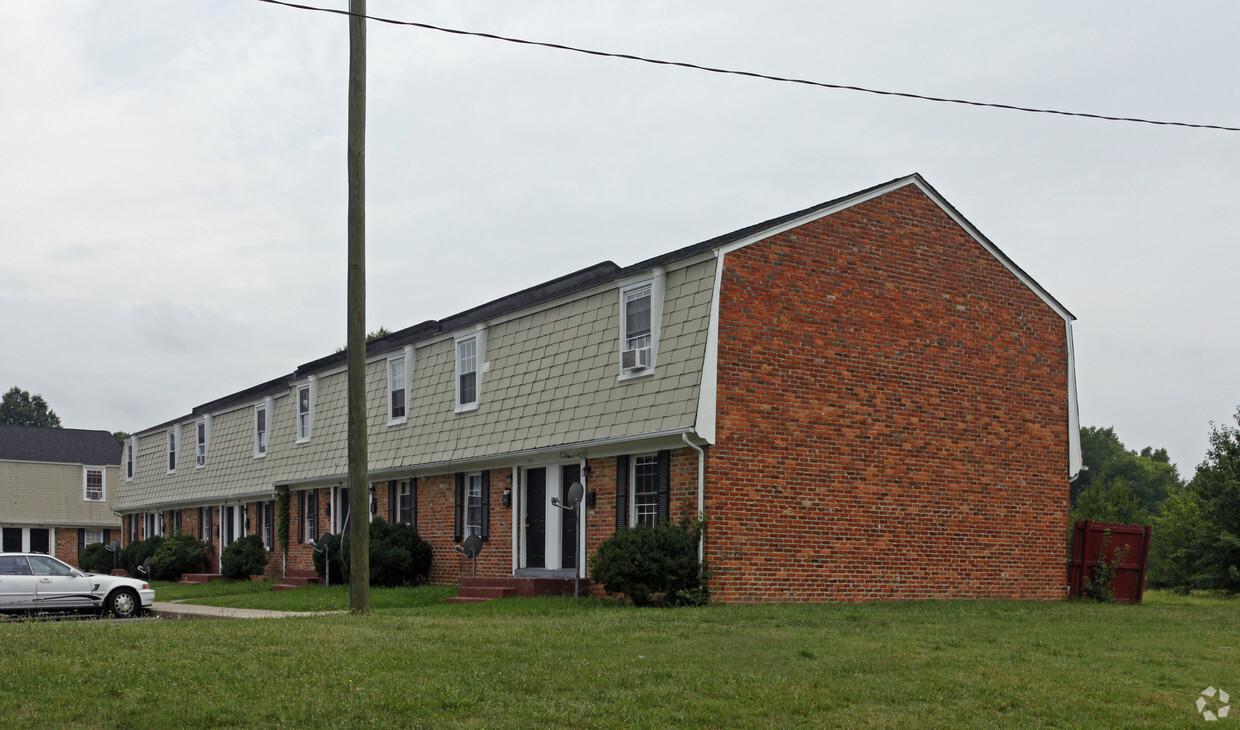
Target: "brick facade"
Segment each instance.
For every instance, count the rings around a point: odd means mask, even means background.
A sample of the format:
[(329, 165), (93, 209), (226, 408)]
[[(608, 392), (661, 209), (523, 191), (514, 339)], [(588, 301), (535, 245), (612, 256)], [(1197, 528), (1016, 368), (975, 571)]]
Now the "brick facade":
[(718, 436), (708, 464), (710, 537), (707, 556), (717, 576), (712, 594), (723, 601), (843, 601), (945, 598), (1053, 599), (1062, 596), (1067, 515), (1067, 359), (1063, 320), (918, 190), (910, 186), (727, 255), (721, 289)]
[[(392, 474), (416, 484), (416, 529), (434, 550), (430, 582), (447, 585), (473, 573), (474, 563), (456, 552), (458, 473), (487, 468), (489, 535), (475, 564), (479, 577), (508, 576), (529, 561), (522, 507), (528, 470), (546, 468), (548, 489), (569, 480), (562, 468), (585, 457), (587, 489), (596, 499), (586, 512), (586, 558), (617, 530), (617, 509), (630, 509), (635, 457), (659, 455), (660, 508), (674, 521), (684, 506), (697, 511), (699, 465), (704, 467), (706, 543), (713, 599), (732, 602), (901, 600), (955, 598), (1055, 599), (1063, 595), (1069, 475), (1079, 458), (1071, 380), (1070, 314), (992, 246), (918, 176), (911, 176), (621, 269), (608, 262), (441, 321), (423, 323), (372, 342), (368, 381), (372, 474), (387, 475), (373, 484), (374, 516), (391, 521)], [(288, 570), (314, 569), (298, 511), (303, 495), (316, 494), (318, 535), (331, 529), (331, 487), (346, 473), (342, 365), (330, 356), (275, 380), (204, 405), (181, 421), (188, 425), (213, 412), (211, 450), (204, 468), (170, 475), (165, 468), (166, 430), (161, 426), (138, 435), (137, 477), (122, 490), (130, 524), (144, 506), (213, 501), (211, 570), (218, 569), (221, 507), (269, 489), (291, 489)], [(486, 331), (478, 409), (455, 409), (455, 335)], [(645, 367), (623, 363), (643, 345), (621, 352), (624, 291), (643, 291), (651, 317)], [(386, 358), (410, 356), (407, 421), (388, 422)], [(316, 383), (313, 437), (293, 441), (295, 394), (304, 383)], [(546, 566), (570, 555), (556, 539), (564, 513), (547, 507)], [(255, 408), (269, 415), (265, 457), (255, 456)], [(261, 531), (259, 502), (247, 502), (248, 535)], [(181, 513), (181, 529), (198, 534), (197, 508)], [(277, 577), (286, 566), (276, 545), (266, 575)], [(626, 501), (618, 505), (617, 477), (627, 472)]]

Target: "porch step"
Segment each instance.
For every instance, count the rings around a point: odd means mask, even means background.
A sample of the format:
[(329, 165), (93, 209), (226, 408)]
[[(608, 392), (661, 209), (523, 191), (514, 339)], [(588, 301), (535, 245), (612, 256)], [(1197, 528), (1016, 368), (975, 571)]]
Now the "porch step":
[(215, 580), (219, 580), (224, 578), (223, 574), (215, 573), (185, 573), (181, 577), (177, 584), (183, 586), (204, 584)]
[[(458, 596), (446, 600), (451, 603), (473, 603), (509, 597), (533, 597), (563, 595), (572, 597), (574, 584), (573, 578), (515, 577), (481, 577), (459, 578), (458, 583)], [(581, 595), (589, 595), (588, 580), (581, 580)]]
[(317, 585), (321, 585), (325, 583), (323, 579), (319, 577), (316, 571), (303, 569), (289, 569), (280, 584), (273, 585), (272, 591), (291, 590), (312, 584)]

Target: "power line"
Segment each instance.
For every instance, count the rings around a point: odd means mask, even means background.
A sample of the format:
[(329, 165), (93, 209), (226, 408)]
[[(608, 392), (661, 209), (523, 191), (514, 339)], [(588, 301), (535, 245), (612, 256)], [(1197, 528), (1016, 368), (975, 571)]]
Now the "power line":
[[(412, 21), (404, 21), (368, 15), (358, 15), (369, 20), (394, 25), (412, 27), (456, 35), (467, 36), (601, 57), (683, 68), (712, 73), (730, 75), (837, 90), (851, 91), (933, 102), (1009, 110), (1030, 113), (1084, 118), (1108, 121), (1240, 132), (1240, 127), (1157, 120), (1028, 107), (998, 103), (976, 101), (878, 89), (771, 75), (755, 72), (727, 69), (684, 62), (657, 59), (629, 54), (607, 52), (554, 43), (509, 37), (488, 33), (450, 28)], [(348, 11), (310, 6), (279, 0), (258, 0), (266, 3), (299, 9), (348, 16), (353, 15)]]

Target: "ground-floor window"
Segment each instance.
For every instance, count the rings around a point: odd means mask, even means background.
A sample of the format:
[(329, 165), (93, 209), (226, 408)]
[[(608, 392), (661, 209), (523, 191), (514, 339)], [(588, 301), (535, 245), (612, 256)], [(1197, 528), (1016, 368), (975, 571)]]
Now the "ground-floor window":
[(474, 535), (482, 536), (483, 512), (483, 500), (482, 477), (481, 473), (466, 475), (465, 527), (465, 536)]
[(637, 456), (634, 461), (633, 478), (633, 493), (631, 519), (631, 525), (643, 524), (653, 526), (657, 523), (658, 491), (658, 475), (659, 465), (657, 456)]
[(269, 551), (274, 550), (274, 544), (275, 504), (274, 500), (260, 504), (261, 512), (261, 534), (264, 547)]
[(84, 532), (84, 546), (103, 542), (103, 530), (99, 529), (86, 529)]
[(35, 528), (5, 527), (0, 532), (0, 552), (35, 552), (51, 554), (51, 528)]

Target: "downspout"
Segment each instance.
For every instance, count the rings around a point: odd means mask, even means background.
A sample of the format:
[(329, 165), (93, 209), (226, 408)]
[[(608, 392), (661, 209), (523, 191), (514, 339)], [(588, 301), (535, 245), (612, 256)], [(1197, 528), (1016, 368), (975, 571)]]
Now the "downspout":
[[(587, 534), (588, 526), (588, 496), (590, 488), (588, 481), (588, 462), (583, 453), (579, 461), (579, 480), (583, 487), (583, 493), (582, 500), (579, 504), (577, 514), (579, 521), (580, 534), (578, 542), (577, 556), (578, 556), (576, 569), (577, 575), (583, 579), (587, 578), (586, 554), (588, 549), (588, 538)], [(579, 597), (575, 594), (575, 599)]]
[[(687, 432), (681, 433), (684, 443), (694, 449), (698, 455), (698, 507), (697, 514), (699, 519), (705, 518), (704, 511), (704, 450), (692, 442), (689, 438)], [(704, 558), (704, 547), (705, 531), (700, 534), (698, 549), (698, 558), (700, 563)]]
[(515, 575), (519, 567), (519, 509), (517, 497), (518, 491), (519, 467), (513, 465), (510, 486), (511, 491), (510, 500), (510, 509), (512, 524), (511, 557), (512, 575)]

